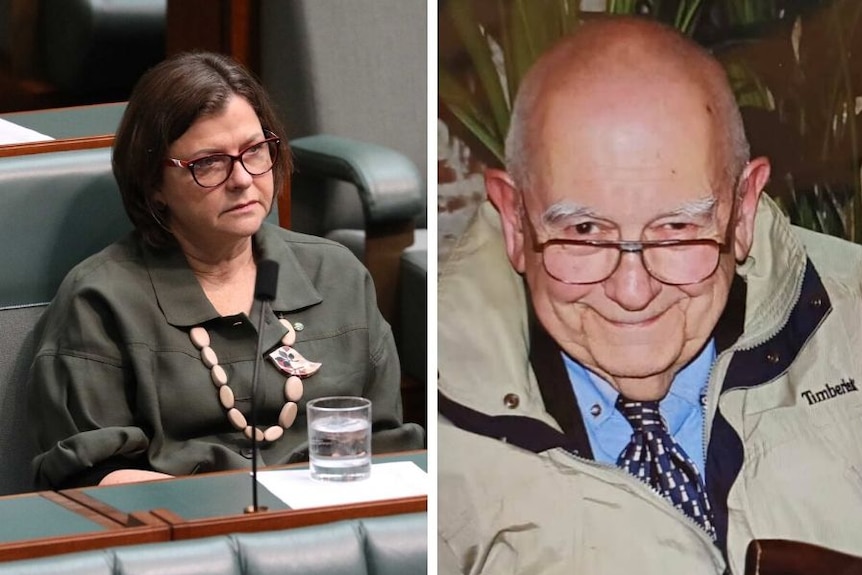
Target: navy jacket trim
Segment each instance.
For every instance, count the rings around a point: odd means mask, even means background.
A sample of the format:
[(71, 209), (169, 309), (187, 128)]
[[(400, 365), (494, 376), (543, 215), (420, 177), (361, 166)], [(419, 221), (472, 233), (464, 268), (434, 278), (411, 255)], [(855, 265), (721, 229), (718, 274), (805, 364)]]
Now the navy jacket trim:
[(438, 411), (455, 426), (469, 432), (503, 441), (532, 452), (537, 453), (559, 447), (578, 455), (576, 448), (567, 436), (545, 423), (531, 417), (502, 415), (503, 416), (491, 416), (467, 407), (452, 400), (438, 390)]
[(579, 405), (563, 360), (561, 349), (531, 313), (530, 332), (530, 362), (533, 368), (546, 410), (558, 422), (574, 451), (584, 458), (593, 460), (593, 454)]
[[(758, 346), (749, 350), (737, 351), (732, 358), (722, 385), (721, 394), (733, 389), (748, 388), (771, 381), (787, 370), (831, 309), (831, 303), (825, 288), (811, 261), (807, 260), (800, 298), (792, 310), (787, 322), (775, 336)], [(741, 469), (744, 458), (744, 449), (741, 439), (732, 428), (719, 409), (713, 421), (706, 463), (706, 482), (713, 511), (718, 546), (726, 554), (728, 518), (727, 513), (727, 499), (729, 492)]]

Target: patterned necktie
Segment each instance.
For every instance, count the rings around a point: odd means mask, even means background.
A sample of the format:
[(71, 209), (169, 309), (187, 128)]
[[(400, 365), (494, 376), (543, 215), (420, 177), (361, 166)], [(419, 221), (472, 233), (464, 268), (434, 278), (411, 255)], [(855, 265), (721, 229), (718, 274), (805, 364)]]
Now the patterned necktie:
[(710, 505), (699, 474), (694, 463), (669, 434), (664, 420), (659, 413), (658, 401), (637, 402), (619, 396), (615, 407), (629, 420), (633, 430), (630, 442), (623, 450), (617, 460), (617, 464), (655, 489), (675, 506), (694, 519), (715, 539), (715, 535)]

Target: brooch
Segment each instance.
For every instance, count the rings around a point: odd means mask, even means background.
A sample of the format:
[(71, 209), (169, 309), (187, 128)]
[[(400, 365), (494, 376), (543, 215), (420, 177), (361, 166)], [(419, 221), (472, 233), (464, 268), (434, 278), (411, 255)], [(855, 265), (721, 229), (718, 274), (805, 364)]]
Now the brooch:
[(310, 376), (318, 371), (322, 364), (318, 362), (314, 362), (306, 359), (297, 351), (290, 346), (284, 345), (269, 354), (270, 358), (281, 371), (286, 374), (302, 377)]
[[(280, 318), (280, 323), (288, 330), (282, 339), (282, 346), (278, 348), (269, 354), (270, 358), (278, 368), (282, 372), (290, 376), (307, 377), (317, 372), (320, 368), (322, 364), (318, 362), (311, 361), (305, 358), (296, 350), (292, 347), (296, 339), (296, 330), (292, 324), (285, 318)], [(297, 324), (298, 329), (302, 328), (301, 324)]]

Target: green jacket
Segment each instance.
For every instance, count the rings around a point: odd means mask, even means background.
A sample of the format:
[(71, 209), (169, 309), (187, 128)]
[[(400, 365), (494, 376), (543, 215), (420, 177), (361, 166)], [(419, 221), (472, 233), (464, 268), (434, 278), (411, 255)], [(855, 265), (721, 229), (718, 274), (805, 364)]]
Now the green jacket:
[(764, 197), (757, 213), (755, 242), (749, 259), (737, 269), (745, 285), (738, 335), (718, 355), (710, 376), (705, 431), (707, 446), (706, 481), (720, 530), (717, 546), (695, 523), (622, 469), (576, 455), (578, 438), (563, 434), (557, 420), (548, 413), (529, 357), (531, 345), (525, 288), (520, 276), (512, 271), (502, 245), (497, 214), (487, 204), (441, 269), (438, 287), (438, 362), (441, 411), (451, 417), (440, 419), (438, 431), (438, 553), (441, 572), (486, 573), (495, 575), (545, 573), (702, 573), (743, 572), (746, 547), (755, 537), (806, 541), (862, 556), (862, 304), (862, 247), (790, 226), (772, 201)]
[[(94, 483), (113, 469), (135, 467), (177, 475), (250, 467), (250, 441), (228, 422), (209, 372), (188, 336), (192, 326), (205, 326), (241, 411), (247, 415), (257, 338), (258, 307), (256, 303), (250, 320), (245, 314), (221, 318), (207, 299), (180, 251), (154, 252), (132, 234), (78, 265), (68, 274), (37, 327), (37, 348), (28, 388), (30, 416), (41, 453), (33, 460), (37, 486), (50, 487)], [(414, 424), (402, 424), (399, 364), (391, 331), (377, 309), (374, 287), (366, 270), (343, 245), (265, 224), (254, 238), (256, 253), (280, 263), (277, 294), (265, 316), (264, 349), (273, 350), (287, 330), (277, 319), (284, 317), (297, 327), (295, 348), (306, 358), (323, 364), (317, 373), (303, 380), (304, 390), (295, 424), (275, 443), (261, 445), (259, 465), (282, 464), (307, 458), (306, 402), (319, 396), (361, 395), (372, 399), (374, 452), (422, 448), (424, 431)], [(285, 402), (285, 377), (267, 358), (259, 375), (257, 422), (259, 429), (274, 425)]]

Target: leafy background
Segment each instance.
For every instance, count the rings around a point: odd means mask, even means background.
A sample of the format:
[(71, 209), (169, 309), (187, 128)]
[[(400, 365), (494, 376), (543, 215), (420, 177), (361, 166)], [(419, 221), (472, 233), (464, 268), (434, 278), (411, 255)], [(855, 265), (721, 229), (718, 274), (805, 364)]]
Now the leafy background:
[[(671, 24), (712, 51), (726, 68), (743, 115), (753, 155), (766, 155), (772, 160), (773, 174), (766, 190), (781, 205), (793, 223), (862, 244), (862, 189), (860, 185), (859, 147), (862, 73), (859, 26), (861, 0), (440, 0), (439, 5), (439, 118), (444, 142), (459, 149), (456, 155), (468, 163), (465, 174), (480, 172), (483, 166), (501, 166), (511, 103), (524, 72), (542, 51), (564, 34), (575, 33), (583, 20), (609, 14), (637, 14)], [(452, 180), (453, 156), (448, 154), (437, 175), (443, 185)], [(445, 213), (450, 197), (438, 211)]]

